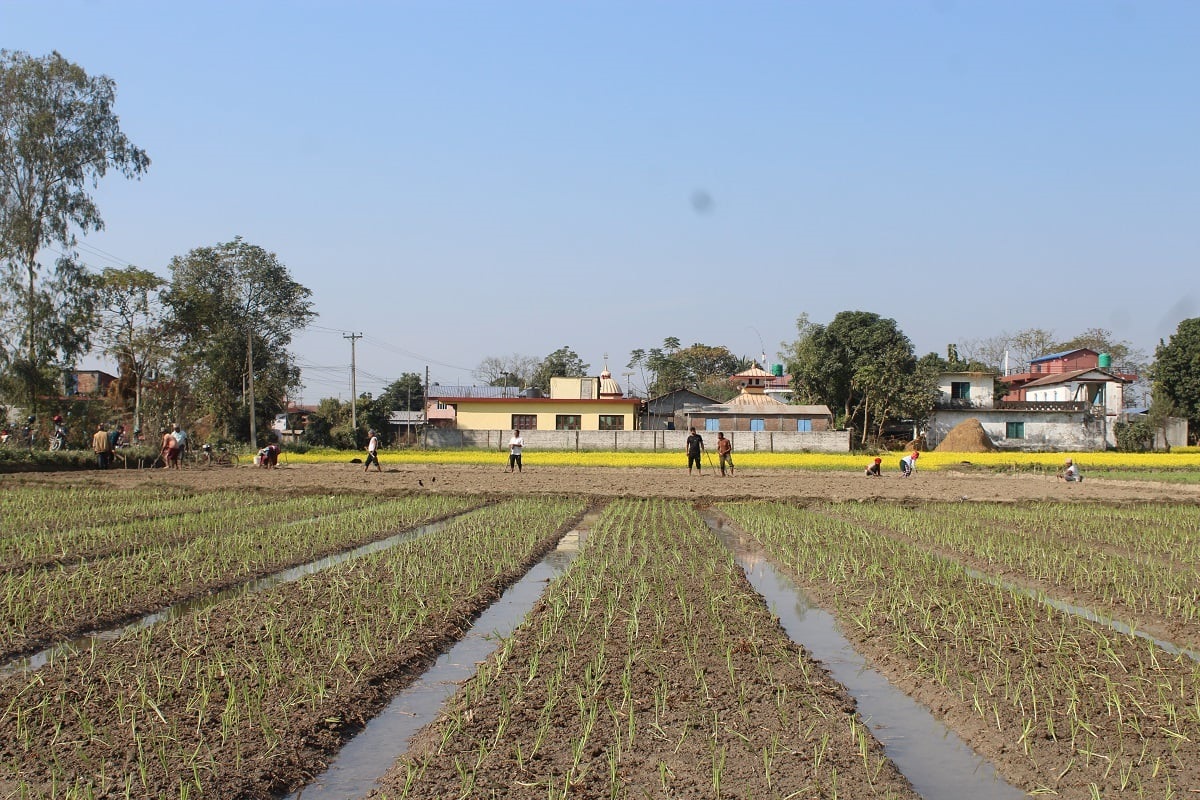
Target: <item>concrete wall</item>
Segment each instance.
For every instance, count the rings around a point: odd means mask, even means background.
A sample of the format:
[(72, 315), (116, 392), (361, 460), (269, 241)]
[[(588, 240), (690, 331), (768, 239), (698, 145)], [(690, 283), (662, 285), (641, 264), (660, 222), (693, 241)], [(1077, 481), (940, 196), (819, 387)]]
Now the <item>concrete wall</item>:
[[(1111, 430), (1108, 420), (1093, 418), (1082, 412), (1039, 412), (1035, 414), (1010, 411), (990, 411), (983, 408), (960, 411), (938, 411), (931, 418), (925, 433), (927, 445), (934, 449), (956, 425), (970, 417), (978, 419), (991, 441), (999, 448), (1029, 451), (1102, 451), (1116, 444), (1107, 440)], [(1006, 434), (1007, 424), (1011, 422), (1024, 422), (1024, 439), (1008, 439)]]
[[(521, 432), (525, 445), (530, 451), (542, 450), (635, 451), (639, 450), (684, 452), (687, 431), (646, 430), (628, 431), (573, 431), (537, 430)], [(850, 431), (814, 432), (793, 432), (726, 432), (736, 452), (850, 452)], [(431, 448), (505, 450), (511, 435), (511, 430), (483, 430), (429, 429), (426, 434), (426, 445)], [(715, 454), (717, 433), (701, 431), (705, 446)]]

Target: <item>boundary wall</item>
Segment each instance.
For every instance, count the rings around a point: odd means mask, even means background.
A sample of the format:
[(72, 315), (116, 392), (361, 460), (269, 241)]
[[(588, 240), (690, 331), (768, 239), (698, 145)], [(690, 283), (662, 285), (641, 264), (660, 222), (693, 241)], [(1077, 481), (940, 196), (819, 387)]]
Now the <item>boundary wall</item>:
[[(687, 431), (674, 430), (597, 431), (537, 430), (521, 432), (527, 448), (535, 450), (582, 451), (671, 451), (684, 452)], [(757, 431), (723, 432), (733, 443), (734, 452), (850, 452), (851, 431), (779, 432)], [(430, 428), (422, 435), (425, 446), (435, 449), (477, 449), (506, 450), (512, 430), (469, 430)], [(716, 454), (717, 431), (698, 431), (703, 438), (706, 449)]]

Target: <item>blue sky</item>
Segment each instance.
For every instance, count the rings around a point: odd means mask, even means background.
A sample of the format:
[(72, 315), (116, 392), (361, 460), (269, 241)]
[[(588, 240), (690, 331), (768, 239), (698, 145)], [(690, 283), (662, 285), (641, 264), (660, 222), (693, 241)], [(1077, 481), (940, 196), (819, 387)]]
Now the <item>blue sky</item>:
[(921, 353), (1024, 328), (1048, 328), (1062, 339), (1101, 326), (1149, 353), (1182, 319), (1200, 314), (1200, 47), (1200, 3), (1021, 0), (829, 2), (156, 2), (0, 0), (0, 46), (41, 55), (52, 50), (117, 82), (121, 126), (154, 162), (140, 182), (110, 176), (95, 190), (107, 228), (83, 239), (85, 260), (97, 267), (133, 264), (166, 274), (170, 257), (239, 236), (274, 252), (313, 296), (319, 319), (293, 346), (304, 369), (303, 402), (349, 394), (350, 332), (357, 333), (358, 390), (376, 392), (403, 372), (430, 369), (433, 381), (462, 384), (486, 356), (544, 356), (565, 344), (599, 371), (605, 353), (618, 380), (632, 349), (658, 346), (666, 336), (774, 357), (802, 312), (823, 323), (842, 310), (867, 310), (895, 319)]

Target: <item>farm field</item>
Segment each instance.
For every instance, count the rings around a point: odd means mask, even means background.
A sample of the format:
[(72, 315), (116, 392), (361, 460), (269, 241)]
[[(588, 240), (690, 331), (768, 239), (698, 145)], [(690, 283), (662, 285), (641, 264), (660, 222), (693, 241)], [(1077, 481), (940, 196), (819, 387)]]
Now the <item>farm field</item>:
[[(274, 569), (412, 529), (412, 538), (270, 589), (227, 599), (52, 659), (39, 669), (0, 674), (0, 797), (276, 797), (302, 787), (323, 769), (343, 741), (425, 669), (487, 603), (545, 553), (588, 507), (599, 513), (570, 567), (382, 780), (375, 797), (917, 797), (883, 751), (849, 695), (802, 646), (791, 642), (699, 514), (716, 512), (758, 543), (768, 558), (838, 619), (842, 631), (878, 670), (934, 712), (1021, 791), (1065, 798), (1186, 797), (1200, 789), (1200, 669), (1193, 653), (1200, 641), (1200, 495), (1186, 486), (1098, 480), (1072, 486), (1044, 476), (930, 472), (868, 480), (857, 474), (750, 470), (729, 479), (677, 470), (535, 467), (518, 476), (488, 467), (421, 465), (365, 475), (355, 465), (297, 465), (284, 469), (4, 476), (0, 560), (12, 581), (5, 602), (8, 652), (27, 651), (19, 629), (75, 570), (103, 576), (69, 585), (98, 587), (86, 602), (61, 601), (36, 646), (129, 616), (127, 609), (201, 596)], [(1071, 612), (1066, 603), (1127, 623), (1138, 636)], [(111, 582), (107, 562), (146, 571), (124, 584)], [(110, 521), (74, 508), (113, 508)]]

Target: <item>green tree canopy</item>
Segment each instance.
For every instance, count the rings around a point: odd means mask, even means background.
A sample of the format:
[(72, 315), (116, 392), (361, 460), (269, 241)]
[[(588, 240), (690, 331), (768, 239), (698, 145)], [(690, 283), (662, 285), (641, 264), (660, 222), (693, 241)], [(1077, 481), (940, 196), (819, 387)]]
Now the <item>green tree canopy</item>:
[[(4, 265), (0, 296), (4, 341), (0, 355), (24, 385), (32, 406), (52, 365), (68, 366), (88, 348), (94, 288), (73, 254), (76, 230), (99, 230), (104, 226), (99, 210), (88, 190), (112, 168), (132, 179), (145, 171), (150, 163), (146, 153), (129, 142), (113, 110), (116, 83), (104, 76), (91, 76), (56, 52), (40, 58), (22, 52), (0, 51), (0, 260)], [(37, 254), (51, 244), (66, 252), (45, 277)]]
[(728, 379), (745, 366), (745, 362), (723, 346), (713, 346), (695, 343), (686, 348), (681, 347), (680, 340), (674, 337), (667, 337), (661, 346), (647, 350), (639, 349), (632, 351), (629, 368), (642, 370), (645, 376), (648, 394), (653, 397), (679, 389), (689, 389), (724, 401), (738, 392)]
[(197, 248), (170, 261), (172, 279), (163, 299), (169, 312), (168, 329), (179, 343), (179, 364), (190, 379), (198, 407), (212, 417), (213, 427), (228, 434), (235, 427), (239, 437), (249, 436), (249, 399), (250, 374), (246, 365), (252, 366), (255, 389), (256, 427), (284, 409), (286, 394), (299, 386), (299, 370), (287, 349), (295, 332), (303, 328), (313, 316), (309, 290), (295, 281), (276, 255), (239, 238), (214, 246)]
[(141, 429), (143, 384), (148, 375), (157, 371), (170, 354), (170, 344), (164, 332), (163, 308), (158, 296), (167, 284), (165, 279), (150, 271), (131, 266), (124, 269), (106, 268), (97, 278), (97, 294), (100, 317), (99, 339), (106, 353), (117, 361), (119, 372), (121, 396), (131, 395), (133, 401), (134, 429)]
[(1190, 318), (1180, 322), (1175, 332), (1166, 343), (1161, 342), (1156, 349), (1153, 370), (1154, 397), (1156, 402), (1173, 407), (1175, 413), (1186, 417), (1189, 424), (1189, 438), (1194, 441), (1200, 428), (1200, 318)]
[(912, 410), (913, 400), (910, 396), (917, 369), (911, 342), (899, 329), (895, 321), (865, 311), (842, 311), (827, 326), (813, 323), (803, 314), (797, 320), (798, 337), (795, 341), (783, 343), (786, 364), (791, 375), (795, 397), (801, 402), (824, 403), (837, 411), (846, 424), (860, 430), (864, 441), (870, 432), (880, 431), (886, 419)]
[(569, 347), (563, 346), (546, 356), (535, 370), (529, 385), (548, 393), (550, 389), (550, 382), (552, 377), (583, 377), (587, 375), (590, 365), (586, 363)]
[(409, 372), (401, 374), (399, 378), (386, 386), (380, 396), (380, 400), (389, 410), (399, 410), (418, 411), (424, 408), (425, 387), (421, 375)]

